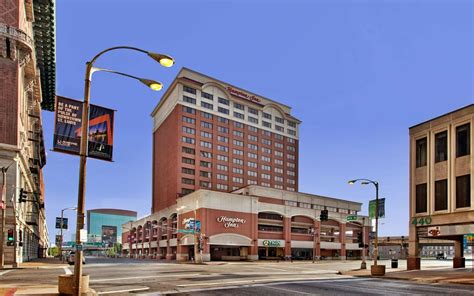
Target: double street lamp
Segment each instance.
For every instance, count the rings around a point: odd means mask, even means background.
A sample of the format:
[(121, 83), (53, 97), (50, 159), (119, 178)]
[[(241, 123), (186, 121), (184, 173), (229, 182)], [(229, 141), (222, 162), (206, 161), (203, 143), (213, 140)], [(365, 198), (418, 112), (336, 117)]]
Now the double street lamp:
[[(148, 86), (153, 90), (159, 91), (162, 87), (161, 83), (150, 79), (146, 79), (107, 69), (95, 68), (93, 66), (96, 60), (105, 53), (111, 51), (119, 49), (127, 49), (144, 53), (165, 67), (171, 67), (174, 63), (174, 59), (167, 55), (151, 52), (134, 47), (126, 46), (118, 46), (106, 49), (100, 52), (91, 59), (86, 65), (84, 92), (84, 97), (82, 118), (81, 127), (80, 154), (79, 184), (78, 189), (77, 219), (76, 234), (76, 246), (81, 246), (80, 234), (84, 226), (85, 197), (86, 185), (86, 168), (88, 145), (89, 116), (90, 102), (90, 93), (92, 74), (98, 71), (103, 71), (120, 75), (135, 79)], [(74, 289), (75, 295), (81, 295), (82, 266), (82, 259), (83, 255), (82, 248), (77, 248), (75, 259), (74, 278)]]
[(379, 211), (378, 213), (379, 207), (379, 182), (368, 179), (354, 179), (347, 182), (351, 185), (352, 185), (358, 182), (363, 185), (367, 185), (371, 184), (374, 185), (376, 193), (375, 212), (375, 239), (374, 256), (375, 256), (374, 260), (374, 264), (371, 268), (371, 271), (372, 275), (384, 275), (385, 273), (385, 266), (383, 265), (378, 265), (378, 225)]

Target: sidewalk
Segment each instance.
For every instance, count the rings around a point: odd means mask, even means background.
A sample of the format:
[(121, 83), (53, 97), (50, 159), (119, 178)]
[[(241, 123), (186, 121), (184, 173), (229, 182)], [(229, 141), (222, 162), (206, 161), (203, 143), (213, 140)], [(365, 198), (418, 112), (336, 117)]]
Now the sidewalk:
[(26, 262), (20, 263), (18, 268), (47, 268), (49, 267), (54, 268), (66, 267), (70, 266), (65, 262), (64, 263), (59, 260), (59, 258), (37, 258), (39, 259), (34, 259), (30, 261)]
[[(411, 271), (387, 268), (385, 276), (379, 277), (378, 278), (388, 279), (405, 280), (414, 281), (422, 283), (438, 283), (461, 284), (465, 284), (474, 285), (474, 270), (471, 266), (467, 268), (453, 269), (451, 268), (416, 270)], [(341, 272), (339, 274), (360, 277), (372, 277), (370, 273), (370, 268), (369, 265), (367, 270), (356, 270)]]

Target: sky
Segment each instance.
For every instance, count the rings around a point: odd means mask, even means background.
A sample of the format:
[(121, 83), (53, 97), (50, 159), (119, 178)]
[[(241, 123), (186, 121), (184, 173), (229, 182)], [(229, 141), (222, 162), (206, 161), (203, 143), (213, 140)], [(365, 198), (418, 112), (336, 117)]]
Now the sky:
[[(368, 201), (374, 198), (374, 188), (348, 185), (346, 181), (356, 178), (369, 178), (380, 182), (380, 196), (386, 198), (386, 217), (380, 221), (380, 235), (408, 235), (408, 211), (408, 127), (474, 102), (474, 2), (454, 0), (439, 1), (379, 0), (287, 1), (244, 0), (240, 1), (194, 0), (152, 1), (128, 0), (69, 0), (56, 2), (56, 30), (57, 94), (81, 100), (83, 95), (85, 63), (101, 50), (118, 45), (128, 45), (171, 55), (177, 60), (174, 68), (163, 68), (145, 55), (130, 51), (117, 51), (106, 54), (96, 62), (96, 66), (162, 81), (166, 88), (160, 92), (154, 92), (133, 80), (102, 72), (93, 75), (91, 98), (92, 103), (115, 109), (114, 162), (88, 159), (86, 209), (103, 208), (119, 208), (137, 211), (140, 217), (151, 213), (152, 121), (150, 114), (181, 67), (187, 67), (292, 107), (292, 115), (301, 120), (299, 183), (299, 191), (351, 200), (363, 203), (362, 215), (367, 213)], [(54, 113), (45, 111), (43, 115), (47, 162), (44, 170), (48, 227), (52, 243), (56, 232), (54, 223), (62, 208), (77, 205), (79, 157), (52, 152)], [(69, 225), (75, 225), (75, 213), (68, 211), (65, 216), (70, 218)], [(69, 231), (64, 238), (68, 240), (73, 232)]]

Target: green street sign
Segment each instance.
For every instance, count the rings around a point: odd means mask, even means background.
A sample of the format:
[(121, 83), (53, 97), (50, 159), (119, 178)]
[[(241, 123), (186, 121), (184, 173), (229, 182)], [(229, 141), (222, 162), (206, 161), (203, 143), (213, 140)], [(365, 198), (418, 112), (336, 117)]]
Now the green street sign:
[(178, 229), (178, 232), (181, 233), (194, 233), (194, 230), (192, 229)]
[(357, 215), (348, 215), (346, 219), (348, 221), (357, 221), (358, 218)]

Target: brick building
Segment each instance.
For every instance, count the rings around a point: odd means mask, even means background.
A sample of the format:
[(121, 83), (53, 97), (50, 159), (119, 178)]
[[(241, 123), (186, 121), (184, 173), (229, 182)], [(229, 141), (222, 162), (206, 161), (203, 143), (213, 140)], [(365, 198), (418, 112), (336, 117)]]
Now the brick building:
[[(152, 214), (129, 224), (123, 224), (123, 253), (137, 257), (186, 260), (197, 256), (196, 249), (201, 249), (202, 260), (254, 260), (268, 258), (274, 259), (292, 256), (299, 259), (318, 258), (360, 258), (363, 252), (354, 241), (358, 234), (369, 226), (369, 220), (362, 217), (353, 222), (346, 222), (346, 216), (360, 211), (361, 204), (349, 201), (298, 192), (298, 172), (299, 120), (292, 116), (290, 107), (183, 67), (153, 112), (153, 183)], [(191, 234), (193, 221), (201, 221), (199, 235)], [(329, 210), (329, 221), (319, 221), (320, 214), (323, 209)]]
[[(12, 245), (3, 244), (5, 265), (14, 265), (33, 258), (44, 256), (49, 245), (44, 206), (44, 186), (42, 169), (46, 162), (41, 115), (41, 108), (52, 110), (54, 105), (55, 85), (55, 66), (54, 1), (50, 0), (0, 0), (0, 168), (8, 168), (5, 182), (6, 188), (6, 226), (4, 230), (5, 236), (8, 229), (14, 233), (14, 241)], [(19, 193), (22, 188), (26, 193), (26, 201), (19, 203)]]

